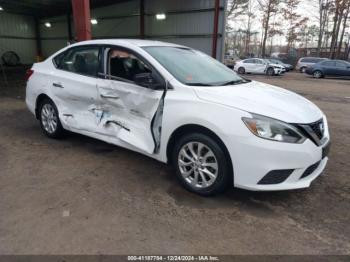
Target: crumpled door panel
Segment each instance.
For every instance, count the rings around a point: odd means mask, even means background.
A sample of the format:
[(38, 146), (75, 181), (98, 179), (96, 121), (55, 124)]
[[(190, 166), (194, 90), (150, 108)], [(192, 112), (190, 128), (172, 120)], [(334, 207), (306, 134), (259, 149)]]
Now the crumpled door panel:
[(101, 84), (97, 86), (100, 96), (100, 107), (98, 117), (101, 120), (99, 126), (103, 128), (105, 133), (109, 135), (115, 136), (119, 139), (137, 148), (150, 154), (154, 153), (157, 147), (152, 129), (152, 120), (159, 108), (163, 93), (162, 91), (157, 91), (137, 86), (133, 84), (109, 80), (101, 80)]

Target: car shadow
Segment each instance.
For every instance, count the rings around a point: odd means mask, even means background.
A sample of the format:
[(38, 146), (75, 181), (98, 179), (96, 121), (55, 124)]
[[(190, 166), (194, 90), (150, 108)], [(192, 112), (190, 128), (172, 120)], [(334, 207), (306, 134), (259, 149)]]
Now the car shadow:
[[(158, 192), (172, 198), (177, 206), (199, 209), (231, 209), (235, 207), (239, 210), (253, 213), (260, 216), (272, 216), (275, 211), (270, 206), (275, 206), (284, 205), (289, 202), (293, 202), (296, 197), (304, 198), (303, 197), (307, 190), (280, 191), (266, 192), (256, 192), (230, 187), (223, 193), (214, 196), (206, 197), (195, 194), (186, 190), (182, 186), (177, 180), (173, 168), (169, 165), (161, 163), (153, 159), (133, 151), (126, 149), (95, 139), (78, 134), (70, 133), (65, 138), (66, 142), (74, 146), (83, 147), (93, 154), (97, 154), (106, 158), (116, 159), (121, 156), (126, 159), (131, 163), (137, 163), (132, 167), (136, 172), (138, 177), (147, 176), (147, 179), (144, 178), (136, 181), (143, 181), (144, 187), (151, 188), (157, 187)], [(118, 161), (115, 161), (115, 165), (118, 165)], [(150, 170), (145, 171), (145, 167)], [(149, 174), (154, 174), (150, 178)], [(163, 175), (159, 176), (160, 171)]]
[(258, 210), (267, 212), (271, 211), (271, 205), (283, 205), (289, 202), (299, 195), (300, 197), (308, 191), (304, 189), (289, 191), (276, 191), (264, 192), (250, 191), (232, 187), (230, 187), (223, 193), (213, 196), (205, 197), (189, 192), (179, 185), (169, 188), (167, 192), (175, 201), (177, 205), (190, 207), (193, 208), (220, 209), (226, 208), (229, 209), (236, 207), (249, 210), (250, 209), (257, 211)]

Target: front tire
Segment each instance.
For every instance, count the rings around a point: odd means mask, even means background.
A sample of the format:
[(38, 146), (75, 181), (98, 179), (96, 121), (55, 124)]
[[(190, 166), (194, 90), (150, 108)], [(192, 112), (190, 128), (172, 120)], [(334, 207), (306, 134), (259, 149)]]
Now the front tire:
[(269, 69), (268, 67), (266, 74), (269, 76), (274, 76), (275, 73), (273, 68), (271, 66)]
[(306, 71), (306, 67), (301, 67), (300, 69), (300, 73), (305, 73)]
[(45, 135), (49, 137), (50, 138), (61, 138), (64, 134), (64, 130), (59, 119), (59, 116), (57, 108), (53, 101), (47, 98), (41, 102), (39, 109), (39, 117), (40, 125)]
[(175, 165), (177, 177), (184, 187), (190, 191), (205, 196), (214, 195), (223, 192), (230, 184), (232, 187), (232, 172), (231, 174), (228, 158), (222, 146), (209, 136), (199, 133), (194, 133), (183, 136), (179, 139), (174, 148), (172, 156), (172, 163)]

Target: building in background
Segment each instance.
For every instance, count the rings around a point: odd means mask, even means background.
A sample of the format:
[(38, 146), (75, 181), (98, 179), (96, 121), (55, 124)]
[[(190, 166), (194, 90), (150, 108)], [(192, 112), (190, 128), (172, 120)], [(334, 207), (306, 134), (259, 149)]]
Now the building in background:
[[(222, 60), (224, 54), (225, 18), (226, 0), (121, 0), (109, 1), (101, 0), (97, 1), (91, 0), (92, 39), (105, 38), (142, 38), (170, 42), (192, 47)], [(53, 0), (46, 1), (44, 6), (40, 0), (24, 1), (14, 1), (7, 5), (0, 2), (3, 9), (0, 13), (0, 56), (7, 51), (13, 51), (18, 54), (23, 64), (34, 63), (38, 54), (44, 58), (49, 56), (75, 39), (75, 33), (70, 0), (66, 1), (65, 5), (60, 5), (63, 1)], [(17, 8), (13, 8), (16, 4)]]

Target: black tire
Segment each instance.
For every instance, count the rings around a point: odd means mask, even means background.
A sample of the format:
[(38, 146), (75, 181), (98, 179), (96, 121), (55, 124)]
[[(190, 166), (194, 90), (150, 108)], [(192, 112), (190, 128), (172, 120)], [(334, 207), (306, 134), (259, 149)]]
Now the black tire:
[(300, 73), (305, 73), (306, 69), (306, 67), (301, 67), (300, 69)]
[(274, 68), (270, 67), (269, 67), (266, 72), (267, 75), (270, 76), (274, 76), (275, 72), (274, 73)]
[(245, 75), (245, 68), (244, 67), (240, 67), (239, 69), (238, 67), (238, 73), (243, 75), (244, 73)]
[(317, 79), (319, 79), (323, 77), (323, 73), (319, 70), (315, 70), (313, 73), (313, 77)]
[[(46, 98), (40, 103), (39, 108), (39, 119), (41, 128), (46, 136), (50, 138), (55, 138), (55, 139), (63, 137), (65, 133), (65, 131), (62, 126), (60, 121), (58, 111), (56, 106), (52, 100), (48, 98)], [(48, 105), (52, 107), (55, 115), (57, 118), (57, 124), (53, 131), (51, 132), (50, 132), (44, 127), (43, 118), (43, 109), (45, 105)]]
[[(233, 176), (229, 159), (221, 145), (214, 139), (207, 135), (199, 133), (193, 133), (182, 136), (176, 143), (173, 150), (172, 155), (172, 162), (176, 170), (177, 177), (180, 182), (188, 191), (196, 193), (203, 196), (209, 196), (217, 194), (222, 192), (230, 186), (233, 187)], [(185, 145), (192, 142), (198, 142), (203, 144), (211, 150), (214, 154), (217, 161), (217, 165), (218, 167), (216, 179), (214, 181), (210, 186), (203, 188), (199, 188), (194, 186), (187, 182), (181, 173), (178, 160), (180, 152)]]

